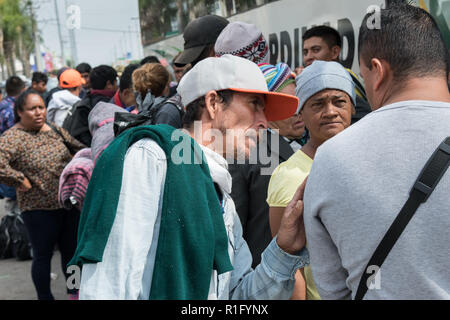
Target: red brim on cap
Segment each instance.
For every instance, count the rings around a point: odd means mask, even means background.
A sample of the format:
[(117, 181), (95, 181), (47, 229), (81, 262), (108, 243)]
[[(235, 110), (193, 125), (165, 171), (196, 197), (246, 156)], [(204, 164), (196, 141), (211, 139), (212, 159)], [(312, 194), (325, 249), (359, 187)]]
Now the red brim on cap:
[(281, 93), (256, 90), (234, 88), (230, 88), (230, 90), (245, 93), (252, 93), (261, 94), (265, 95), (265, 108), (264, 112), (267, 120), (270, 121), (276, 121), (283, 120), (287, 119), (291, 117), (296, 113), (299, 103), (299, 99), (295, 96), (290, 95)]

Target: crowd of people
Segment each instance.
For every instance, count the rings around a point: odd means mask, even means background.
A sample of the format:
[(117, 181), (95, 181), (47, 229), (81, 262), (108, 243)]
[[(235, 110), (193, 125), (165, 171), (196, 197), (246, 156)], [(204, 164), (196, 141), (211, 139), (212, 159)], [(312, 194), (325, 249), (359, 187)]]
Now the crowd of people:
[[(169, 70), (154, 55), (126, 67), (119, 77), (115, 69), (104, 64), (93, 68), (87, 63), (58, 71), (59, 86), (47, 92), (47, 74), (34, 72), (30, 89), (15, 75), (6, 80), (6, 95), (0, 103), (0, 194), (23, 215), (33, 250), (32, 277), (39, 300), (54, 299), (50, 289), (50, 264), (56, 244), (61, 252), (62, 268), (68, 280), (67, 266), (78, 266), (82, 272), (79, 287), (67, 289), (70, 299), (281, 299), (304, 300), (335, 299), (450, 299), (450, 280), (447, 230), (450, 226), (447, 195), (450, 188), (450, 173), (444, 173), (450, 162), (450, 55), (437, 25), (430, 13), (408, 4), (396, 4), (381, 10), (381, 29), (370, 29), (365, 17), (360, 27), (358, 48), (361, 79), (352, 70), (344, 68), (339, 61), (342, 44), (339, 32), (328, 26), (316, 26), (303, 33), (303, 65), (292, 69), (285, 63), (270, 64), (270, 46), (257, 26), (212, 15), (196, 18), (184, 30), (184, 50), (174, 57)], [(436, 148), (440, 163), (433, 168), (431, 177), (440, 176), (437, 184), (430, 178), (414, 183)], [(414, 210), (405, 204), (410, 196), (421, 199)], [(403, 210), (411, 214), (406, 221)], [(388, 246), (384, 238), (394, 239)]]

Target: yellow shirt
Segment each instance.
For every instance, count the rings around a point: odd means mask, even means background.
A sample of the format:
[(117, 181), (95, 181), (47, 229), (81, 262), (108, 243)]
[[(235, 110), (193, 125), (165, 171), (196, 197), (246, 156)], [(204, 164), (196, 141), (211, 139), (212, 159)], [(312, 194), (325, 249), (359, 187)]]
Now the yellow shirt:
[(267, 202), (270, 207), (287, 207), (298, 188), (305, 179), (308, 176), (312, 166), (313, 160), (306, 155), (303, 151), (300, 150), (295, 153), (286, 161), (282, 163), (276, 168), (271, 177), (268, 188), (268, 193)]
[[(267, 202), (270, 207), (287, 207), (298, 188), (309, 174), (313, 163), (312, 159), (306, 155), (303, 151), (299, 150), (286, 161), (281, 164), (276, 168), (271, 177), (268, 188), (268, 193)], [(311, 268), (308, 266), (304, 268), (304, 272), (307, 290), (306, 295), (307, 300), (321, 300), (313, 280), (312, 275)]]

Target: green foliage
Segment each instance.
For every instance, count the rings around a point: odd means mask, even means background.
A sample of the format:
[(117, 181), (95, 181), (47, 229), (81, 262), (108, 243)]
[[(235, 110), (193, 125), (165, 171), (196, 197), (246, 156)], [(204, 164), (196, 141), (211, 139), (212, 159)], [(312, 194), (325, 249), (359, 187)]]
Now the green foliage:
[(23, 1), (19, 0), (0, 0), (0, 6), (1, 26), (3, 30), (4, 36), (9, 39), (13, 38), (18, 34), (18, 29), (27, 24), (29, 17), (25, 16), (23, 10)]

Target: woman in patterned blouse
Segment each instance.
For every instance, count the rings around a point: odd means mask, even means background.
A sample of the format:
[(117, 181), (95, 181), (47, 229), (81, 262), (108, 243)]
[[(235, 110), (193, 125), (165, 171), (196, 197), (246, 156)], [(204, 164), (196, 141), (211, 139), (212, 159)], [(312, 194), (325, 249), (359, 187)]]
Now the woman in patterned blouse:
[[(52, 129), (46, 122), (46, 109), (45, 104), (39, 93), (32, 89), (20, 95), (14, 106), (15, 125), (0, 136), (0, 183), (16, 187), (19, 208), (28, 231), (33, 251), (32, 278), (38, 294), (38, 299), (53, 299), (50, 287), (50, 278), (51, 260), (56, 243), (61, 253), (63, 270), (75, 252), (79, 215), (78, 211), (65, 211), (58, 202), (58, 194), (59, 178), (64, 168), (70, 161), (72, 157), (69, 148), (76, 152), (85, 147), (81, 143), (74, 139), (63, 129), (55, 127), (59, 133)], [(69, 295), (77, 292), (68, 291)]]

